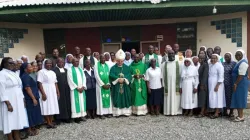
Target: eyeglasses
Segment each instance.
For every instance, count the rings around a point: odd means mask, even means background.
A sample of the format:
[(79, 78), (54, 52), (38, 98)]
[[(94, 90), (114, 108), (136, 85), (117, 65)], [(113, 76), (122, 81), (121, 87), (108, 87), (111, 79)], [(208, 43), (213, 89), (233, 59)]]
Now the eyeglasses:
[(183, 63), (190, 63), (190, 61), (186, 61)]

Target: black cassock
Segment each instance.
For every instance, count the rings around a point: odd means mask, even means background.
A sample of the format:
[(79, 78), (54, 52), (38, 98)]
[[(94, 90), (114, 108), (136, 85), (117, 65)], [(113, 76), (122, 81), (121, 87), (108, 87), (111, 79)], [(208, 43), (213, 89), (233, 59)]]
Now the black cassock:
[(60, 97), (58, 101), (59, 107), (59, 114), (54, 117), (58, 120), (63, 120), (70, 119), (71, 117), (71, 108), (70, 93), (70, 89), (68, 85), (67, 78), (67, 69), (64, 68), (65, 73), (61, 73), (58, 67), (55, 67), (54, 70), (55, 74), (56, 73), (58, 84), (57, 82), (60, 93)]

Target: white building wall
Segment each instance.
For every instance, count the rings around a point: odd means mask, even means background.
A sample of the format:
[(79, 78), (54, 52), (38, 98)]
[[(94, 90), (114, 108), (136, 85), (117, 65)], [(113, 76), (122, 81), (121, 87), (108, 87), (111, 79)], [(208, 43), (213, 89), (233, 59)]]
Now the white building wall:
[[(221, 55), (223, 55), (227, 52), (232, 52), (234, 55), (234, 52), (238, 49), (243, 49), (246, 53), (247, 51), (247, 12), (242, 12), (238, 13), (228, 14), (211, 16), (203, 17), (199, 17), (197, 20), (197, 50), (199, 50), (200, 46), (212, 47), (213, 49), (215, 46), (219, 46), (222, 48), (222, 52)], [(216, 30), (216, 28), (215, 26), (211, 26), (211, 21), (221, 20), (228, 19), (232, 19), (235, 18), (242, 18), (242, 47), (237, 47), (236, 43), (232, 43), (231, 38), (226, 38), (226, 34), (221, 34), (221, 30)]]
[(28, 24), (24, 24), (8, 23), (0, 23), (0, 28), (15, 28), (24, 29), (28, 29), (28, 34), (24, 34), (24, 35), (23, 39), (19, 39), (19, 43), (14, 43), (14, 48), (9, 48), (9, 53), (5, 53), (4, 56), (7, 57), (11, 57), (14, 59), (20, 58), (23, 55), (27, 55), (31, 61), (35, 59), (35, 55), (39, 53), (40, 52), (45, 52), (44, 45), (43, 33), (43, 29), (39, 26), (41, 25)]
[(24, 34), (24, 38), (20, 39), (19, 43), (14, 44), (14, 48), (9, 50), (9, 53), (5, 54), (5, 56), (9, 56), (15, 59), (19, 57), (24, 54), (28, 56), (33, 61), (35, 56), (39, 51), (45, 52), (44, 46), (43, 33), (43, 29), (56, 28), (85, 28), (90, 27), (113, 26), (117, 26), (136, 25), (140, 25), (163, 24), (169, 24), (185, 22), (197, 22), (197, 51), (200, 46), (205, 46), (214, 48), (216, 46), (220, 46), (222, 49), (222, 55), (227, 52), (235, 52), (238, 48), (236, 44), (231, 42), (231, 38), (227, 39), (225, 34), (221, 34), (221, 30), (216, 30), (215, 26), (211, 26), (211, 21), (215, 20), (219, 20), (237, 18), (242, 18), (242, 43), (243, 47), (239, 47), (247, 52), (247, 12), (241, 12), (237, 13), (202, 17), (192, 18), (163, 19), (157, 20), (149, 20), (127, 21), (104, 22), (82, 23), (77, 23), (55, 24), (48, 24), (44, 25), (34, 24), (28, 24), (10, 23), (0, 22), (0, 28), (13, 28), (28, 29), (28, 34)]

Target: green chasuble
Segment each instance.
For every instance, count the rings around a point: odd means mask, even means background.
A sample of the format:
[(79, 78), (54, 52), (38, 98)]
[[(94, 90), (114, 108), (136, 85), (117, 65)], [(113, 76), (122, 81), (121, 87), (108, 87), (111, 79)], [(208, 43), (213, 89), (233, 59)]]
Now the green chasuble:
[[(119, 82), (116, 83), (116, 85), (110, 84), (112, 85), (111, 90), (112, 88), (112, 96), (113, 106), (116, 108), (120, 108), (120, 109), (124, 108), (128, 108), (130, 107), (132, 103), (131, 102), (131, 96), (130, 89), (129, 85), (126, 84), (124, 80), (124, 83), (122, 85), (122, 91), (124, 92), (121, 92), (121, 86)], [(120, 73), (122, 73), (126, 79), (130, 82), (131, 82), (131, 71), (130, 67), (129, 67), (124, 64), (123, 63), (122, 67), (118, 67), (118, 65), (116, 64), (111, 68), (109, 78), (110, 76), (110, 82), (112, 82), (120, 78)]]
[[(145, 62), (144, 63), (147, 67), (148, 69), (150, 66), (149, 54), (146, 54), (145, 57)], [(154, 55), (154, 59), (156, 59), (156, 66), (159, 67), (158, 56), (159, 55), (153, 54)]]
[[(132, 101), (132, 105), (135, 106), (141, 106), (147, 104), (147, 91), (146, 82), (142, 79), (135, 79), (132, 77), (131, 87)], [(146, 73), (146, 65), (141, 62), (135, 63), (134, 62), (130, 65), (131, 69), (131, 75), (142, 75)]]
[[(109, 68), (107, 64), (105, 63), (102, 67), (102, 65), (99, 61), (98, 64), (98, 73), (100, 78), (105, 85), (109, 84)], [(101, 92), (102, 100), (103, 108), (109, 108), (110, 106), (110, 90), (108, 89), (104, 89), (102, 86), (101, 88)]]

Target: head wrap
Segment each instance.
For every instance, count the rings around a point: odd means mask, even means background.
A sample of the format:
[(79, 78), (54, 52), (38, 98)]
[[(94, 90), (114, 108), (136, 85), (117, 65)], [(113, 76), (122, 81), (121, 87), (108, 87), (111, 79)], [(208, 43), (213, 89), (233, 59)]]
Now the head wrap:
[(29, 63), (29, 60), (28, 56), (24, 55), (22, 55), (21, 59), (22, 61), (22, 58), (26, 58), (28, 63)]
[(165, 46), (168, 47), (166, 48), (172, 50), (172, 47), (169, 45)]
[(231, 52), (228, 52), (224, 54), (230, 54), (231, 56), (231, 61), (234, 61), (234, 57), (232, 53)]
[(68, 63), (68, 58), (67, 60), (68, 56), (70, 56), (75, 57), (71, 54), (67, 54), (65, 58), (65, 64)]
[(123, 50), (121, 48), (120, 51), (119, 49), (115, 55), (117, 60), (124, 60), (125, 58), (125, 54)]
[(23, 63), (22, 59), (16, 59), (16, 63), (17, 61), (21, 61), (21, 63)]
[(195, 58), (200, 58), (197, 56), (193, 56), (192, 59)]
[(25, 72), (25, 68), (26, 69), (29, 63), (23, 63), (20, 68), (20, 76), (19, 74), (20, 78)]
[(109, 52), (105, 52), (104, 55), (105, 57), (106, 54), (109, 55), (109, 61), (113, 61), (111, 60), (111, 56)]
[(186, 54), (189, 50), (191, 53), (191, 57), (192, 55), (192, 50), (191, 49), (187, 49), (185, 52), (185, 56), (186, 58)]
[(198, 76), (198, 72), (196, 68), (193, 63), (192, 58), (184, 58), (184, 62), (187, 61), (191, 62), (189, 63), (191, 64), (187, 67), (184, 63), (184, 68), (182, 72), (181, 73), (181, 77), (184, 79), (189, 78), (193, 76)]
[[(220, 56), (217, 54), (212, 54), (213, 57), (213, 55), (217, 57), (217, 62), (220, 62)], [(211, 61), (210, 60), (210, 62), (211, 62)]]
[[(192, 60), (192, 58), (184, 58), (184, 61), (183, 62), (185, 63), (185, 61), (190, 61), (190, 66), (194, 66), (194, 64)], [(187, 67), (185, 65), (183, 66)]]
[(243, 55), (243, 58), (241, 59), (245, 59), (248, 63), (248, 61), (245, 51), (241, 49), (238, 49), (236, 52), (240, 51)]
[(131, 58), (131, 53), (129, 52), (125, 52), (125, 54), (128, 54)]
[(100, 54), (97, 52), (93, 52), (92, 56), (93, 56), (94, 58), (96, 53)]
[(206, 52), (207, 48), (205, 46), (201, 46), (200, 48), (204, 48)]
[(45, 63), (47, 59), (43, 59), (45, 60), (41, 63), (44, 63), (42, 65), (42, 69), (45, 69)]

